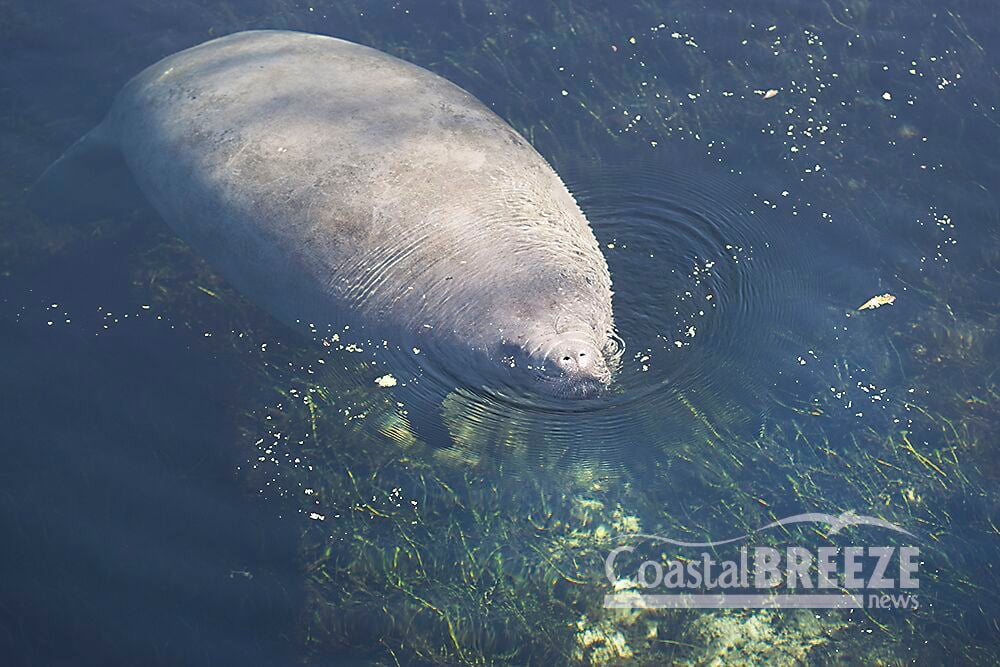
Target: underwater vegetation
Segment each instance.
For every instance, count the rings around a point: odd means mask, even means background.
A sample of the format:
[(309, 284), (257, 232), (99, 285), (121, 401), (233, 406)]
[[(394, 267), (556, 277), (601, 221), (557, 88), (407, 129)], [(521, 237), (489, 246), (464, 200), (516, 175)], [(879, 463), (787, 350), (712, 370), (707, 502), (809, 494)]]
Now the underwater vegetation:
[[(833, 441), (835, 401), (766, 424), (755, 439), (684, 443), (671, 455), (690, 464), (664, 488), (652, 490), (626, 473), (603, 475), (587, 467), (536, 467), (513, 477), (500, 466), (432, 451), (402, 437), (392, 446), (334, 420), (316, 419), (315, 403), (361, 407), (354, 397), (332, 398), (321, 386), (304, 386), (281, 403), (282, 410), (268, 414), (267, 424), (285, 442), (304, 442), (293, 449), (312, 467), (297, 488), (290, 485), (288, 466), (273, 465), (312, 523), (303, 536), (302, 552), (309, 580), (312, 615), (304, 617), (304, 640), (318, 661), (351, 646), (390, 665), (393, 659), (442, 664), (532, 663), (550, 660), (596, 664), (730, 664), (734, 662), (786, 664), (845, 662), (899, 664), (959, 656), (971, 663), (987, 662), (994, 647), (974, 637), (990, 631), (982, 611), (996, 605), (997, 576), (984, 552), (996, 538), (996, 468), (987, 424), (995, 423), (996, 387), (974, 370), (989, 367), (972, 347), (996, 345), (995, 337), (958, 346), (945, 302), (926, 309), (919, 324), (930, 331), (937, 350), (920, 354), (907, 370), (910, 384), (929, 387), (944, 365), (965, 380), (949, 382), (948, 393), (916, 398), (902, 407), (912, 418), (890, 429), (856, 431), (848, 441)], [(720, 611), (607, 610), (599, 603), (610, 585), (603, 578), (603, 559), (619, 537), (632, 533), (692, 536), (745, 533), (798, 507), (823, 507), (834, 513), (857, 508), (921, 532), (924, 560), (935, 564), (920, 581), (927, 607), (906, 616), (887, 612), (790, 610)], [(909, 327), (890, 333), (900, 345), (913, 335)], [(831, 545), (833, 536), (811, 535)], [(970, 597), (983, 606), (967, 608)]]
[[(157, 319), (232, 373), (233, 387), (218, 406), (242, 484), (294, 525), (305, 598), (291, 638), (303, 663), (323, 665), (348, 655), (375, 664), (686, 664), (995, 664), (1000, 658), (998, 551), (1000, 387), (996, 370), (1000, 343), (996, 58), (973, 19), (974, 5), (893, 7), (870, 2), (766, 3), (708, 10), (698, 3), (635, 2), (626, 10), (603, 3), (440, 2), (432, 12), (422, 3), (314, 3), (312, 7), (270, 0), (241, 3), (184, 2), (166, 9), (135, 5), (124, 12), (137, 29), (92, 57), (102, 86), (71, 119), (46, 117), (14, 105), (0, 111), (8, 190), (0, 199), (0, 269), (6, 280), (35, 264), (65, 262), (94, 252), (114, 259), (129, 287), (96, 330), (129, 326), (121, 313)], [(531, 420), (489, 420), (459, 391), (442, 404), (453, 446), (432, 448), (412, 434), (376, 342), (346, 330), (301, 341), (251, 306), (141, 207), (125, 218), (54, 229), (25, 210), (19, 193), (68, 140), (99, 117), (117, 86), (146, 63), (210, 36), (255, 27), (305, 29), (357, 40), (428, 67), (477, 95), (533, 143), (566, 177), (595, 226), (615, 278), (617, 311), (649, 313), (631, 329), (623, 324), (628, 367), (663, 372), (666, 415), (632, 413), (615, 454), (553, 433)], [(914, 610), (606, 610), (605, 557), (624, 539), (644, 533), (696, 540), (751, 533), (769, 522), (804, 511), (874, 515), (912, 531), (921, 545), (921, 608)], [(657, 195), (650, 164), (740, 184), (712, 202), (676, 201), (677, 208), (718, 207), (740, 220), (707, 244), (677, 251), (686, 265), (640, 264), (645, 255), (672, 256), (649, 237), (608, 223), (628, 203), (592, 181), (608, 178), (640, 183), (632, 194)], [(16, 2), (0, 3), (3, 34), (45, 43), (40, 18)], [(818, 545), (848, 545), (861, 534), (799, 527), (759, 537), (776, 546), (793, 537)], [(632, 294), (674, 268), (678, 274), (647, 302)], [(896, 297), (875, 310), (857, 308), (882, 293)], [(729, 238), (744, 228), (748, 244)]]

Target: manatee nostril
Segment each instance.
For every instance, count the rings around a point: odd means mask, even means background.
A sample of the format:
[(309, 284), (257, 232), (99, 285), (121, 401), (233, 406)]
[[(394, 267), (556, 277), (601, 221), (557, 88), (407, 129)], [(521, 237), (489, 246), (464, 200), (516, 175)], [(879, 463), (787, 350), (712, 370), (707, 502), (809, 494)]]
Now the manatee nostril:
[(562, 360), (565, 361), (570, 361), (571, 359), (572, 358), (568, 356), (564, 356)]
[(586, 355), (586, 353), (582, 352), (578, 355), (581, 357), (585, 357)]

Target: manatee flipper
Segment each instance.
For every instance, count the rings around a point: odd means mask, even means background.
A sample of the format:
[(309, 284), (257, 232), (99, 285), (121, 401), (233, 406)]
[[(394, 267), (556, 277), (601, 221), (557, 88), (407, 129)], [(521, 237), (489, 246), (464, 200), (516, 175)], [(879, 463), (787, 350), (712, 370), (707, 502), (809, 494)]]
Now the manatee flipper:
[(446, 448), (452, 446), (452, 440), (442, 415), (442, 407), (440, 401), (431, 401), (427, 395), (421, 395), (415, 383), (411, 382), (407, 386), (399, 387), (395, 395), (396, 400), (401, 403), (405, 412), (405, 417), (411, 434), (424, 444), (434, 449)]
[(452, 439), (440, 411), (440, 406), (435, 406), (433, 410), (408, 410), (407, 419), (412, 433), (425, 444), (435, 449), (440, 449), (452, 446)]
[(55, 222), (91, 222), (99, 219), (118, 217), (144, 206), (144, 199), (130, 172), (117, 145), (108, 135), (103, 125), (99, 125), (72, 145), (62, 156), (49, 166), (28, 191), (30, 207), (43, 217)]

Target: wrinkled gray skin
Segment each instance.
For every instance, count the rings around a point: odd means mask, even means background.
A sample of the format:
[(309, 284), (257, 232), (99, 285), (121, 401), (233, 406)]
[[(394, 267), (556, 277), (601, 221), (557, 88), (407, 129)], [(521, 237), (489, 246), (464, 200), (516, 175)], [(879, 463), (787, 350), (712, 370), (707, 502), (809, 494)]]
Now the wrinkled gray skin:
[(546, 392), (570, 396), (590, 394), (610, 380), (607, 340), (612, 327), (611, 283), (606, 263), (589, 225), (557, 174), (513, 129), (464, 90), (426, 70), (367, 47), (324, 36), (282, 31), (253, 31), (234, 34), (182, 51), (147, 68), (124, 87), (105, 120), (70, 151), (119, 150), (141, 191), (172, 228), (243, 293), (283, 321), (323, 325), (357, 322), (391, 341), (432, 346), (460, 372), (473, 362), (478, 373), (491, 367)]

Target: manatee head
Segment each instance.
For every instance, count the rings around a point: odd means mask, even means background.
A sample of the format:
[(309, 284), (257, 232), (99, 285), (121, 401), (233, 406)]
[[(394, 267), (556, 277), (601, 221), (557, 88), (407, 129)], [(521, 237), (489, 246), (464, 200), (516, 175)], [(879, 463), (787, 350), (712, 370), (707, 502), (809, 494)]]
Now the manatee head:
[(522, 349), (523, 363), (533, 389), (543, 394), (566, 398), (592, 398), (600, 395), (611, 383), (614, 364), (612, 340), (607, 333), (583, 328), (538, 335), (528, 338)]
[(590, 252), (569, 253), (577, 264), (568, 260), (562, 262), (554, 269), (539, 259), (532, 271), (524, 271), (522, 276), (507, 276), (505, 300), (494, 304), (485, 320), (490, 323), (502, 323), (503, 365), (509, 368), (509, 379), (515, 387), (540, 395), (561, 399), (583, 399), (599, 397), (611, 385), (618, 361), (620, 347), (614, 332), (609, 274), (597, 247)]

